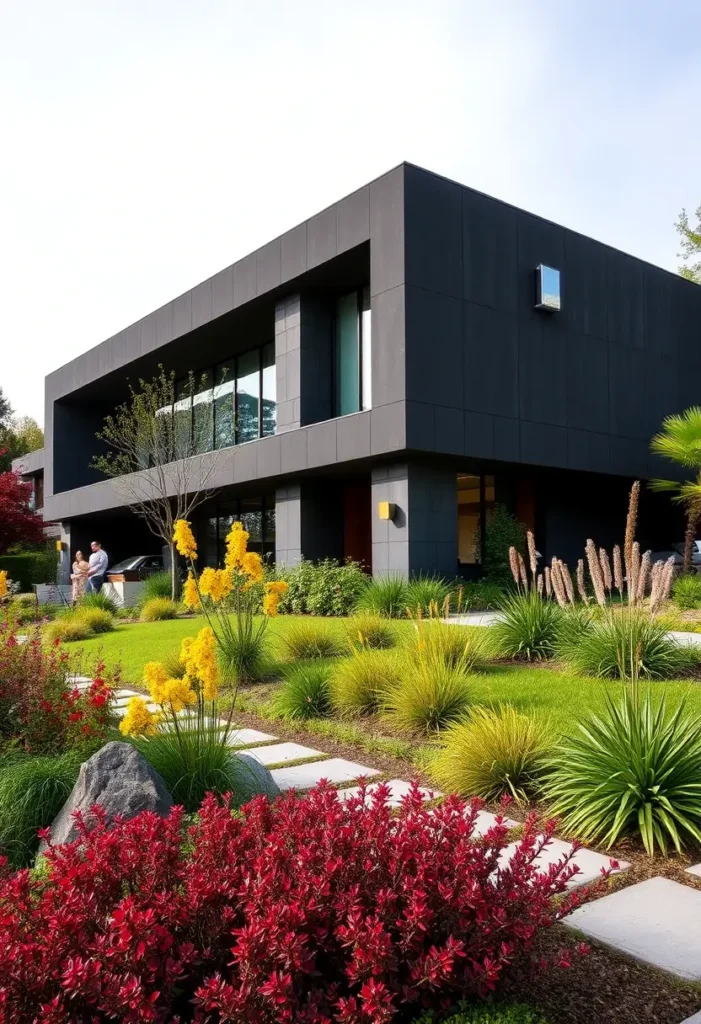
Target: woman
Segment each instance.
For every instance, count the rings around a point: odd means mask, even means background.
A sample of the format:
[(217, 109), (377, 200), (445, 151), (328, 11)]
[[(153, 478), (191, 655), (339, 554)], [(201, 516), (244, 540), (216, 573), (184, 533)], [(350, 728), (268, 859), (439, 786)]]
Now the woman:
[(88, 577), (89, 563), (85, 560), (81, 551), (76, 551), (75, 558), (72, 568), (71, 580), (72, 582), (72, 604), (75, 606), (80, 600), (85, 592), (85, 588)]

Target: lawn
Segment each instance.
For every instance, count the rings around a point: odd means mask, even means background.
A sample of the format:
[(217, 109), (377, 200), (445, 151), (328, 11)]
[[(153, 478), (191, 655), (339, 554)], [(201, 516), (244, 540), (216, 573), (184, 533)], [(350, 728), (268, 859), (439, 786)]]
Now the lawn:
[[(557, 730), (565, 732), (587, 711), (601, 705), (606, 691), (617, 693), (620, 683), (585, 678), (549, 665), (492, 664), (484, 671), (472, 677), (471, 683), (475, 704), (487, 704), (508, 701), (521, 710), (530, 709), (548, 716)], [(154, 623), (119, 624), (114, 631), (74, 645), (68, 645), (68, 649), (81, 649), (88, 658), (103, 657), (109, 666), (120, 664), (124, 683), (140, 684), (143, 666), (147, 661), (158, 660), (178, 648), (182, 639), (195, 634), (206, 623), (202, 616)], [(684, 696), (688, 697), (689, 705), (701, 711), (701, 687), (695, 681), (679, 680), (652, 683), (654, 691), (668, 695), (668, 700), (674, 704)], [(284, 635), (297, 619), (293, 616), (280, 616), (268, 622), (272, 659), (284, 659)], [(322, 619), (330, 628), (345, 637), (344, 619)], [(410, 622), (395, 622), (395, 626), (400, 636), (413, 628)]]

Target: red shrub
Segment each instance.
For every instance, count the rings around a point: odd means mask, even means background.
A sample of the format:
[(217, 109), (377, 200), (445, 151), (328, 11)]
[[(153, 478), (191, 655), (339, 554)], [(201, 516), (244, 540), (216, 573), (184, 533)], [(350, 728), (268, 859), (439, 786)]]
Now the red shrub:
[(104, 742), (109, 723), (110, 705), (110, 687), (103, 677), (104, 666), (98, 665), (92, 685), (85, 691), (80, 691), (71, 684), (72, 669), (69, 656), (58, 646), (46, 650), (42, 645), (39, 633), (35, 630), (26, 642), (20, 644), (12, 627), (0, 624), (0, 741), (12, 740), (33, 753), (58, 753), (75, 746), (93, 749)]
[(500, 822), (483, 840), (472, 836), (477, 808), (452, 797), (436, 810), (424, 810), (416, 788), (396, 816), (378, 798), (367, 808), (358, 800), (341, 803), (332, 789), (321, 787), (302, 800), (290, 794), (271, 805), (259, 797), (236, 815), (209, 795), (196, 823), (185, 832), (181, 808), (164, 820), (148, 813), (106, 831), (102, 822), (75, 843), (49, 851), (50, 869), (37, 879), (25, 871), (7, 877), (0, 886), (0, 1006), (3, 1020), (44, 1024), (116, 1020), (331, 1024), (377, 1024), (406, 1018), (415, 1008), (493, 989), (516, 956), (529, 947), (538, 930), (553, 924), (579, 900), (572, 893), (553, 903), (575, 871), (566, 859), (542, 874), (532, 864), (553, 829), (530, 820), (507, 869), (496, 873), (509, 830)]

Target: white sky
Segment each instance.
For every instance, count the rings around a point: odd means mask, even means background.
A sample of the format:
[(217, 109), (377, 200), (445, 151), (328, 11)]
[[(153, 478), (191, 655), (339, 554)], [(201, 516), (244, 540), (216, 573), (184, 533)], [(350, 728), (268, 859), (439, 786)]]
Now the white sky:
[(43, 375), (405, 158), (671, 269), (678, 267), (674, 221), (682, 205), (692, 210), (701, 202), (701, 4), (693, 0), (459, 0), (244, 0), (0, 0), (0, 386), (17, 411), (43, 420)]

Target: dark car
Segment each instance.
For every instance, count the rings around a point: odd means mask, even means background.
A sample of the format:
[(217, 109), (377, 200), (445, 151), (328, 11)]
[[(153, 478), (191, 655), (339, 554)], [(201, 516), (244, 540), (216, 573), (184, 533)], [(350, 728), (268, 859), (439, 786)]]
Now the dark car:
[(107, 575), (128, 574), (142, 579), (164, 569), (164, 561), (162, 555), (143, 555), (127, 558), (108, 568)]

